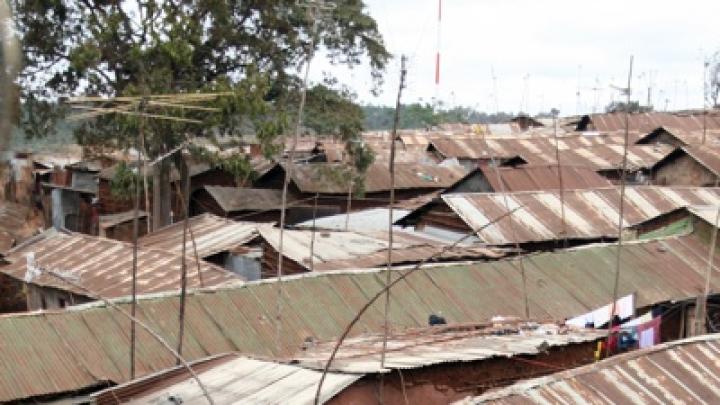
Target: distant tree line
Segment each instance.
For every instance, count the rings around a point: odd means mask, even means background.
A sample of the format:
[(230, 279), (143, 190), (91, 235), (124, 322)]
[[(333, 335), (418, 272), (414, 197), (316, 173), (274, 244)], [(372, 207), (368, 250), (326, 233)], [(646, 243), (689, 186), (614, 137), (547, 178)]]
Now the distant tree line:
[[(493, 113), (480, 112), (470, 107), (434, 108), (430, 103), (417, 103), (403, 105), (399, 124), (400, 129), (418, 129), (434, 127), (444, 123), (461, 123), (470, 124), (507, 122), (517, 115), (503, 112)], [(369, 130), (388, 130), (392, 128), (395, 111), (395, 107), (371, 105), (363, 105), (362, 109), (364, 116), (364, 129)]]

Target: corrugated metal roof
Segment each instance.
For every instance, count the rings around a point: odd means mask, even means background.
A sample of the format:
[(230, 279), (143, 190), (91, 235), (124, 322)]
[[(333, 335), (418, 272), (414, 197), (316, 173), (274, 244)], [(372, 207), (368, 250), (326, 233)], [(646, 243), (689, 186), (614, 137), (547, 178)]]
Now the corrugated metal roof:
[[(192, 232), (199, 257), (204, 258), (220, 252), (227, 251), (246, 243), (258, 236), (258, 223), (248, 222), (239, 222), (229, 219), (219, 217), (209, 213), (189, 218), (189, 225)], [(138, 244), (144, 247), (178, 254), (182, 253), (183, 222), (181, 221), (139, 238)], [(186, 251), (189, 256), (194, 256), (193, 243), (188, 234), (186, 241)]]
[[(131, 244), (114, 240), (73, 233), (62, 233), (50, 230), (12, 251), (6, 259), (11, 264), (0, 267), (0, 271), (19, 280), (23, 280), (27, 271), (27, 261), (25, 255), (31, 252), (35, 254), (36, 265), (66, 275), (76, 283), (105, 298), (119, 297), (131, 294), (132, 248)], [(180, 290), (181, 257), (165, 250), (142, 248), (138, 250), (137, 284), (138, 294)], [(203, 261), (200, 263), (203, 285), (207, 287), (241, 284), (243, 279), (217, 266)], [(87, 292), (67, 284), (48, 274), (42, 274), (32, 280), (32, 284), (69, 291), (85, 296)], [(197, 288), (201, 286), (197, 271), (197, 266), (194, 259), (187, 257), (188, 288)]]
[(720, 128), (714, 129), (707, 129), (704, 131), (701, 129), (686, 129), (669, 127), (663, 126), (655, 130), (638, 140), (638, 143), (649, 143), (654, 137), (654, 135), (664, 132), (666, 132), (670, 134), (682, 143), (686, 145), (698, 145), (702, 144), (704, 139), (706, 144), (717, 146), (720, 142)]
[[(384, 231), (388, 229), (389, 209), (385, 208), (374, 208), (349, 213), (348, 230), (360, 232), (375, 231)], [(317, 228), (335, 230), (345, 230), (346, 226), (347, 214), (339, 214), (315, 219), (314, 223)], [(408, 214), (411, 210), (401, 209), (393, 209), (393, 222)], [(297, 227), (313, 227), (313, 220), (309, 220), (295, 225)]]
[(690, 147), (683, 147), (682, 150), (713, 173), (720, 176), (720, 151), (717, 147), (703, 146), (694, 146)]
[(663, 403), (720, 403), (720, 335), (714, 334), (681, 340), (612, 357), (603, 361), (539, 378), (529, 380), (473, 398), (466, 398), (456, 404), (473, 404), (486, 403), (509, 404), (587, 403), (597, 404)]
[[(353, 268), (369, 268), (387, 265), (388, 230), (369, 230), (362, 232), (317, 230), (314, 235), (313, 260), (313, 270), (326, 271)], [(397, 228), (393, 233), (393, 264), (420, 262), (428, 256), (428, 250), (440, 245), (447, 245), (418, 232), (408, 232)], [(284, 230), (283, 252), (284, 256), (309, 269), (310, 265), (310, 248), (313, 235), (312, 230)], [(503, 256), (502, 252), (484, 247), (464, 245), (447, 251), (438, 261), (484, 258), (499, 258)], [(269, 226), (259, 226), (260, 236), (271, 245), (275, 250), (279, 250), (279, 241), (280, 229)]]
[[(496, 192), (540, 191), (556, 189), (560, 189), (560, 179), (557, 165), (502, 167), (497, 168), (481, 165), (479, 169)], [(592, 169), (585, 167), (560, 165), (563, 188), (569, 190), (607, 187), (612, 186), (611, 182), (598, 174)], [(500, 184), (498, 180), (498, 173), (500, 178)]]
[[(308, 193), (335, 194), (348, 194), (350, 177), (347, 173), (347, 167), (343, 165), (316, 163), (296, 165), (292, 171), (293, 180), (301, 192)], [(395, 164), (395, 189), (412, 189), (416, 188), (429, 189), (439, 189), (448, 187), (466, 174), (464, 169), (457, 167), (444, 167), (436, 165), (406, 164)], [(371, 165), (365, 174), (364, 190), (369, 193), (386, 191), (390, 190), (390, 173), (387, 165), (379, 162)]]
[[(318, 341), (331, 339), (339, 335), (360, 308), (384, 286), (385, 273), (381, 270), (309, 274), (285, 278), (282, 284), (283, 298), (282, 331), (278, 347), (275, 328), (277, 284), (271, 281), (253, 282), (234, 288), (189, 293), (186, 305), (186, 335), (184, 356), (189, 361), (220, 353), (240, 352), (261, 356), (287, 357), (298, 351), (309, 336)], [(123, 382), (128, 380), (129, 324), (117, 311), (98, 303), (56, 312), (44, 312), (0, 317), (0, 401), (71, 391), (106, 381)], [(452, 266), (428, 267), (398, 283), (393, 291), (389, 318), (393, 331), (427, 326), (427, 315), (441, 313), (449, 323), (485, 322), (494, 315), (524, 316), (522, 277), (514, 259), (494, 262)], [(612, 295), (616, 246), (612, 244), (528, 256), (524, 259), (530, 314), (534, 319), (561, 319), (579, 315), (606, 304)], [(623, 246), (619, 296), (635, 293), (637, 307), (696, 296), (705, 284), (706, 245), (692, 237), (674, 237), (664, 240), (630, 243)], [(158, 297), (140, 297), (138, 314), (172, 345), (176, 342), (178, 303), (177, 293)], [(175, 360), (146, 333), (138, 333), (138, 376), (175, 366)], [(362, 317), (350, 336), (370, 332), (381, 332), (384, 324), (382, 304), (376, 304)], [(720, 277), (711, 279), (711, 293), (720, 292)], [(127, 310), (129, 301), (117, 302)]]
[[(243, 188), (214, 186), (204, 186), (204, 188), (225, 212), (229, 213), (248, 210), (255, 211), (278, 209), (282, 208), (282, 190), (272, 189)], [(287, 199), (288, 203), (294, 201), (294, 197), (288, 194)]]
[[(512, 357), (518, 355), (532, 355), (540, 353), (543, 348), (560, 346), (593, 341), (605, 337), (607, 332), (594, 329), (575, 329), (548, 324), (510, 322), (493, 325), (438, 326), (390, 334), (387, 340), (387, 349), (384, 368), (380, 364), (380, 358), (383, 347), (383, 334), (366, 334), (345, 340), (331, 367), (332, 371), (347, 373), (385, 373), (395, 369), (412, 369), (444, 363), (478, 361), (498, 357)], [(327, 342), (317, 343), (295, 354), (291, 359), (304, 367), (322, 370), (337, 341), (332, 340)]]
[[(482, 159), (487, 160), (492, 158), (507, 159), (519, 156), (531, 165), (545, 165), (558, 164), (554, 138), (507, 139), (454, 138), (434, 138), (430, 144), (444, 157), (455, 157), (461, 159)], [(622, 163), (624, 138), (620, 136), (599, 135), (597, 136), (571, 136), (559, 138), (558, 148), (562, 165), (581, 166), (587, 166), (599, 170), (607, 170), (620, 168)], [(628, 164), (630, 168), (648, 168), (672, 152), (674, 148), (669, 145), (629, 145), (628, 150)]]
[[(104, 229), (113, 227), (120, 224), (133, 221), (135, 214), (133, 210), (128, 211), (114, 214), (100, 215), (99, 218), (99, 227)], [(144, 211), (138, 211), (138, 218), (141, 219), (148, 216), (148, 213)]]
[(689, 212), (713, 226), (717, 223), (717, 217), (719, 208), (716, 206), (689, 206), (687, 208)]
[[(702, 131), (704, 126), (703, 121), (703, 113), (699, 112), (696, 114), (684, 114), (664, 112), (649, 112), (645, 113), (633, 113), (629, 115), (629, 127), (630, 131), (637, 131), (643, 133), (647, 133), (661, 127), (665, 127), (676, 128), (687, 131)], [(589, 119), (589, 123), (598, 131), (615, 131), (624, 130), (626, 125), (626, 114), (622, 112), (620, 113), (614, 113), (592, 114), (585, 117), (581, 123), (582, 124)], [(712, 129), (720, 129), (720, 114), (714, 113), (708, 113), (705, 126)]]
[[(316, 231), (314, 237), (313, 262), (318, 263), (336, 260), (345, 260), (355, 258), (360, 258), (366, 255), (387, 249), (388, 245), (387, 240), (355, 232), (333, 231)], [(283, 237), (283, 255), (304, 266), (309, 267), (310, 263), (310, 247), (313, 236), (312, 230), (285, 230)], [(270, 226), (260, 226), (258, 229), (261, 237), (275, 249), (279, 250), (280, 229)], [(394, 246), (401, 248), (408, 247), (400, 242), (395, 242)]]
[[(569, 190), (563, 192), (565, 220), (563, 228), (561, 200), (559, 191), (519, 192), (506, 194), (509, 209), (521, 208), (491, 225), (486, 227), (492, 221), (503, 216), (507, 211), (503, 194), (493, 193), (444, 194), (441, 199), (472, 229), (478, 229), (479, 238), (489, 244), (498, 245), (555, 240), (567, 238), (587, 239), (617, 236), (620, 194), (618, 187), (589, 190)], [(638, 186), (626, 188), (624, 211), (624, 226), (631, 226), (687, 205), (720, 205), (720, 188)]]
[[(297, 366), (253, 359), (232, 354), (206, 370), (197, 373), (215, 404), (313, 404), (321, 372)], [(119, 393), (123, 403), (133, 404), (170, 403), (170, 396), (186, 404), (205, 403), (206, 399), (194, 380), (184, 373), (179, 377), (174, 377), (169, 384), (162, 381), (163, 375), (177, 371), (172, 369), (165, 373), (138, 380), (91, 395), (101, 403), (116, 403)], [(324, 403), (361, 378), (363, 374), (329, 373), (324, 382), (320, 403)], [(122, 395), (124, 391), (131, 391), (130, 396)]]

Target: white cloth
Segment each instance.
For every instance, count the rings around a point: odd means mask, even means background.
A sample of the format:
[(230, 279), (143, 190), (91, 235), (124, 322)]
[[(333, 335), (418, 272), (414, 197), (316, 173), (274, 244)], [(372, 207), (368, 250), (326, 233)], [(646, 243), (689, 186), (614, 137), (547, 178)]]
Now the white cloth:
[(579, 327), (585, 327), (586, 324), (593, 323), (595, 327), (599, 327), (610, 321), (614, 315), (618, 315), (622, 320), (633, 316), (635, 308), (634, 305), (634, 293), (621, 298), (616, 301), (614, 314), (611, 314), (612, 310), (612, 304), (608, 304), (591, 312), (575, 317), (566, 321), (566, 325), (569, 325)]

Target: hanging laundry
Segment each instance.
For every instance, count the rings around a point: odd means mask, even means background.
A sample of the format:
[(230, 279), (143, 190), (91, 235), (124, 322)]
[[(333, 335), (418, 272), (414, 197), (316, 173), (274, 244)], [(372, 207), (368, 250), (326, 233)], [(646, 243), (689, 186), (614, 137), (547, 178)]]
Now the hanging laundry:
[(637, 327), (639, 338), (639, 348), (645, 348), (653, 346), (660, 343), (661, 333), (660, 335), (661, 316), (658, 316), (650, 321), (639, 325)]
[(598, 328), (609, 322), (615, 314), (621, 319), (626, 319), (634, 315), (635, 308), (634, 305), (634, 294), (630, 294), (617, 300), (615, 304), (615, 310), (612, 314), (612, 304), (608, 304), (591, 312), (573, 318), (566, 321), (566, 325), (581, 327), (581, 328), (591, 324), (596, 328)]

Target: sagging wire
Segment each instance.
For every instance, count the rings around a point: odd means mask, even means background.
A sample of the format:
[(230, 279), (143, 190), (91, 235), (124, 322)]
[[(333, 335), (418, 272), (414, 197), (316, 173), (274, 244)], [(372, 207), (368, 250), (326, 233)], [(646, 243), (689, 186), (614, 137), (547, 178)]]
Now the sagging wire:
[(417, 271), (423, 269), (423, 265), (441, 256), (450, 250), (456, 247), (467, 239), (474, 236), (479, 232), (494, 224), (525, 206), (521, 205), (508, 212), (505, 213), (479, 228), (471, 230), (451, 244), (445, 246), (433, 254), (425, 258), (408, 270), (403, 272), (396, 278), (370, 298), (360, 309), (346, 327), (336, 343), (324, 367), (322, 375), (318, 384), (314, 401), (315, 405), (320, 405), (321, 390), (327, 375), (340, 347), (349, 334), (353, 327), (359, 320), (362, 315), (382, 296), (395, 285)]
[(310, 39), (305, 60), (305, 69), (298, 110), (295, 129), (290, 150), (287, 159), (288, 163), (285, 168), (285, 173), (283, 181), (278, 255), (276, 318), (276, 345), (279, 351), (281, 344), (281, 340), (282, 318), (281, 320), (283, 294), (282, 285), (282, 272), (284, 240), (284, 231), (286, 216), (286, 206), (289, 182), (292, 177), (292, 171), (294, 167), (294, 157), (303, 122), (303, 115), (306, 102), (310, 68), (311, 62), (314, 55), (318, 31), (320, 13), (330, 11), (335, 9), (335, 4), (331, 3), (325, 3), (325, 0), (297, 0), (295, 5), (306, 9), (307, 15), (312, 21), (312, 25), (310, 35)]
[(62, 275), (54, 271), (37, 267), (36, 269), (43, 273), (47, 274), (64, 282), (73, 287), (82, 291), (92, 298), (101, 301), (111, 308), (116, 310), (122, 315), (130, 320), (133, 325), (138, 325), (149, 334), (169, 352), (173, 355), (178, 362), (188, 371), (192, 378), (198, 385), (210, 405), (215, 404), (207, 388), (203, 383), (187, 361), (168, 343), (156, 332), (146, 324), (134, 315), (127, 312), (121, 307), (110, 300), (90, 290), (86, 287), (75, 282), (69, 278)]

